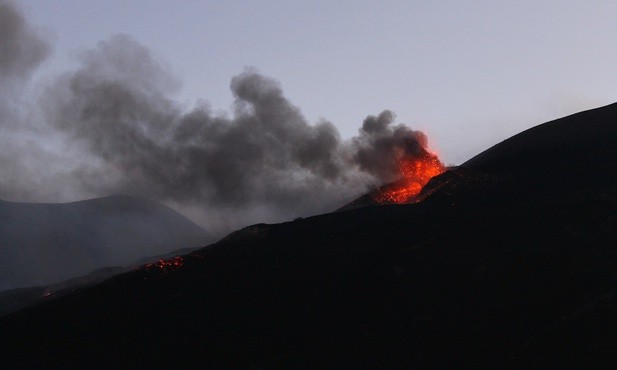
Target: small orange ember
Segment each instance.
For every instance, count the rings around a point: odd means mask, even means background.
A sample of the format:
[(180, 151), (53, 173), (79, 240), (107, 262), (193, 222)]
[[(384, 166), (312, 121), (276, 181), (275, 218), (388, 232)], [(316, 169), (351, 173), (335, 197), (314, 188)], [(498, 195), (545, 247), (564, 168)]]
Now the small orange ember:
[(183, 257), (177, 256), (170, 259), (164, 260), (162, 259), (144, 266), (145, 270), (159, 269), (165, 272), (175, 270), (181, 267), (184, 262)]
[(424, 186), (432, 178), (444, 172), (445, 168), (436, 155), (427, 151), (421, 158), (398, 158), (398, 166), (402, 179), (393, 184), (380, 188), (374, 198), (379, 203), (395, 203), (400, 204), (414, 202)]

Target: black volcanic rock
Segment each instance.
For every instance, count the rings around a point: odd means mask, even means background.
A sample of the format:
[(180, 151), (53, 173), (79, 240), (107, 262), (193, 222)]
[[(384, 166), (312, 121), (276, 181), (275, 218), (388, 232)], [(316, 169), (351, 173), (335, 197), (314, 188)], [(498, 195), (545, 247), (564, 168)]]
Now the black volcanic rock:
[(462, 166), (473, 171), (503, 178), (512, 186), (521, 186), (519, 194), (527, 194), (532, 193), (532, 197), (561, 201), (565, 198), (572, 199), (587, 199), (591, 195), (606, 192), (614, 192), (617, 185), (617, 158), (615, 146), (617, 134), (617, 103), (608, 106), (579, 113), (534, 127), (512, 137), (465, 162)]
[(59, 204), (14, 203), (0, 200), (0, 290), (37, 285), (46, 285), (89, 273), (96, 269), (109, 266), (124, 266), (146, 256), (166, 253), (184, 247), (199, 247), (213, 241), (213, 237), (206, 231), (168, 207), (153, 201), (127, 196), (113, 196), (71, 203)]
[[(107, 368), (463, 368), (612, 368), (617, 359), (617, 208), (615, 179), (617, 168), (610, 165), (617, 158), (616, 105), (612, 105), (541, 125), (498, 145), (427, 185), (426, 199), (416, 204), (366, 207), (273, 225), (256, 225), (243, 229), (208, 247), (184, 256), (183, 265), (168, 269), (142, 268), (47, 303), (0, 318), (0, 356), (5, 363), (24, 367)], [(588, 130), (581, 142), (576, 141), (574, 133)], [(557, 187), (572, 180), (577, 186)], [(571, 180), (578, 173), (586, 176)]]
[(38, 286), (12, 289), (0, 292), (0, 316), (2, 316), (19, 309), (43, 302), (53, 300), (71, 293), (75, 291), (94, 284), (102, 282), (116, 275), (142, 267), (143, 265), (155, 263), (159, 261), (169, 259), (181, 255), (187, 254), (199, 248), (184, 248), (160, 255), (144, 257), (125, 266), (115, 266), (99, 268), (85, 275), (76, 277), (63, 281), (44, 286)]
[(496, 145), (465, 162), (462, 166), (478, 171), (487, 173), (508, 175), (519, 174), (535, 174), (539, 172), (558, 172), (572, 170), (572, 176), (578, 173), (591, 174), (595, 177), (607, 175), (606, 170), (615, 168), (617, 157), (613, 156), (615, 149), (615, 138), (617, 134), (617, 102), (607, 106), (582, 112), (537, 126), (520, 133)]
[(86, 275), (64, 281), (46, 286), (38, 286), (12, 289), (0, 292), (0, 316), (2, 316), (19, 309), (43, 302), (55, 299), (59, 297), (70, 293), (82, 287), (98, 283), (108, 279), (113, 276), (125, 272), (130, 271), (131, 267), (124, 267), (117, 266), (98, 269)]

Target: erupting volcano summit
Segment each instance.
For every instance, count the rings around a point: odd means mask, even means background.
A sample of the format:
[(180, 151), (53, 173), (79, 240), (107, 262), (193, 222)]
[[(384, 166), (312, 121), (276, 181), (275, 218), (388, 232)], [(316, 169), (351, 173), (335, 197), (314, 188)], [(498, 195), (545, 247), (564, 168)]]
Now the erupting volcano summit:
[(397, 162), (402, 178), (394, 183), (379, 188), (373, 196), (373, 199), (380, 204), (389, 203), (401, 204), (414, 202), (424, 186), (432, 178), (444, 172), (445, 168), (436, 155), (425, 150), (422, 156), (411, 158), (398, 158)]

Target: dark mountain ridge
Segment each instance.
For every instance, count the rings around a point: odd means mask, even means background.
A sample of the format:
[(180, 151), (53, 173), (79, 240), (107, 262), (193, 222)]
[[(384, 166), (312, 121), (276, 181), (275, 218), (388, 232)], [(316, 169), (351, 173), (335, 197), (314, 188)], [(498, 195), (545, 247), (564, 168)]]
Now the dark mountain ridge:
[(507, 140), (429, 182), (423, 202), (407, 205), (370, 206), (273, 225), (258, 224), (233, 233), (217, 243), (183, 257), (181, 264), (167, 268), (142, 268), (47, 303), (0, 318), (0, 354), (5, 361), (26, 367), (175, 368), (498, 368), (613, 367), (617, 362), (617, 175), (617, 105), (611, 105), (546, 123)]
[[(483, 152), (464, 163), (462, 167), (480, 173), (500, 177), (511, 186), (520, 186), (519, 194), (526, 195), (545, 201), (564, 201), (564, 197), (572, 201), (576, 199), (587, 199), (594, 194), (605, 197), (614, 192), (617, 184), (617, 157), (615, 148), (617, 133), (617, 102), (604, 107), (582, 112), (537, 126), (518, 134)], [(512, 188), (507, 195), (517, 192)]]
[(44, 302), (53, 300), (71, 293), (82, 288), (104, 281), (116, 275), (134, 270), (144, 265), (154, 263), (158, 261), (172, 258), (179, 255), (187, 254), (199, 248), (183, 248), (175, 251), (160, 255), (144, 257), (125, 266), (114, 266), (99, 268), (85, 275), (76, 277), (63, 281), (47, 285), (29, 287), (12, 289), (0, 292), (0, 316), (2, 316), (19, 309)]

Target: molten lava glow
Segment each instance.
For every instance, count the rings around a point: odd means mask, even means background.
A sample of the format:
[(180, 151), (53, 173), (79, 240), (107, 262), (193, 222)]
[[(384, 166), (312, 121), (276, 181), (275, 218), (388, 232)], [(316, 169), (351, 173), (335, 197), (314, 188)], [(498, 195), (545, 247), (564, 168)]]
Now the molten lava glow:
[(179, 268), (184, 264), (183, 257), (177, 256), (167, 260), (162, 260), (162, 259), (144, 266), (145, 270), (159, 269), (165, 272), (175, 270)]
[(398, 158), (398, 166), (402, 179), (391, 185), (380, 188), (374, 198), (379, 203), (397, 203), (397, 204), (414, 202), (424, 186), (430, 179), (444, 172), (445, 168), (436, 155), (428, 152), (420, 158)]

